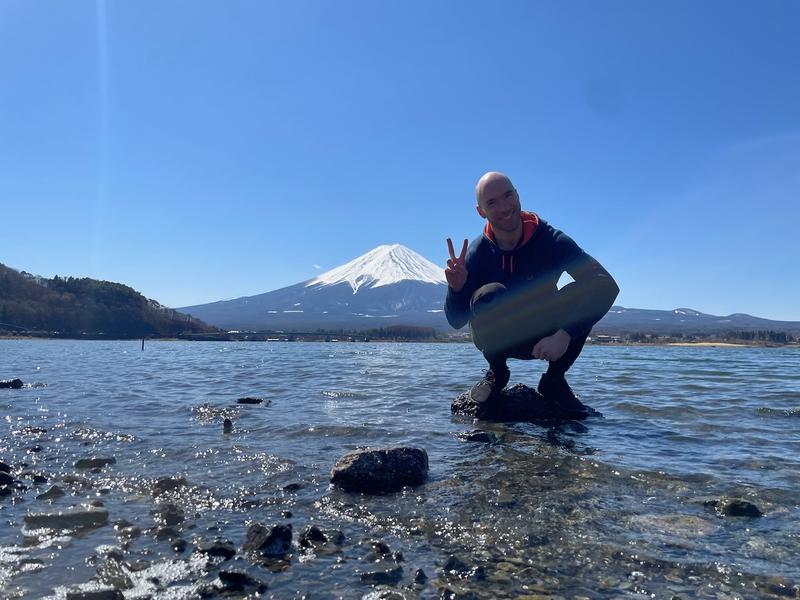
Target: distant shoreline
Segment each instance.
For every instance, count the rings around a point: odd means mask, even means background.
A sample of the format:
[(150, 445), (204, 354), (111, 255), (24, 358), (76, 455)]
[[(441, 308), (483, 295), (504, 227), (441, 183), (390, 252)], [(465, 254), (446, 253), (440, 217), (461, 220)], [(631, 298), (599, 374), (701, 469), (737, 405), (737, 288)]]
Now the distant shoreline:
[[(471, 343), (471, 341), (454, 338), (430, 339), (371, 339), (367, 341), (342, 339), (320, 340), (310, 340), (298, 339), (290, 341), (281, 339), (258, 340), (238, 339), (199, 339), (168, 337), (162, 338), (151, 338), (147, 337), (146, 342), (158, 341), (187, 342), (204, 341), (227, 342), (270, 343), (339, 343), (343, 344), (358, 343), (435, 343), (450, 344)], [(608, 342), (597, 342), (587, 341), (587, 346), (604, 347), (672, 347), (735, 348), (800, 348), (800, 344), (755, 343), (712, 341), (682, 342), (634, 342), (630, 341)], [(141, 338), (92, 338), (59, 336), (55, 337), (24, 335), (0, 335), (0, 340), (64, 340), (87, 341), (118, 341), (141, 342)]]

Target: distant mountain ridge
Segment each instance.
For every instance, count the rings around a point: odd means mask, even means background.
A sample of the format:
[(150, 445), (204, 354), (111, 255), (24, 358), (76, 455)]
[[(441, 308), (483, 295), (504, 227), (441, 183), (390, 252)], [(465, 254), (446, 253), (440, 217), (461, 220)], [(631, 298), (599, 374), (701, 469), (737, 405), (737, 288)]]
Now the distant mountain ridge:
[(353, 329), (360, 330), (399, 324), (443, 328), (446, 323), (442, 315), (446, 283), (441, 268), (417, 253), (400, 244), (380, 245), (364, 255), (309, 280), (266, 293), (205, 304), (183, 307), (178, 309), (224, 329), (313, 331), (317, 329)]
[[(348, 330), (362, 330), (396, 324), (431, 327), (444, 331), (452, 331), (443, 313), (443, 306), (447, 288), (442, 268), (400, 243), (380, 246), (351, 261), (304, 282), (261, 294), (205, 304), (183, 307), (178, 309), (224, 329), (306, 331), (343, 329)], [(739, 313), (722, 317), (703, 313), (689, 308), (680, 308), (669, 311), (628, 308), (615, 305), (594, 328), (595, 333), (615, 334), (635, 331), (661, 334), (680, 333), (698, 333), (735, 330), (780, 330), (800, 334), (800, 322), (770, 320)]]
[(123, 284), (86, 278), (56, 277), (49, 279), (36, 276), (0, 264), (0, 331), (58, 334), (72, 336), (89, 336), (111, 338), (170, 337), (182, 334), (203, 334), (218, 331), (201, 321), (163, 306)]

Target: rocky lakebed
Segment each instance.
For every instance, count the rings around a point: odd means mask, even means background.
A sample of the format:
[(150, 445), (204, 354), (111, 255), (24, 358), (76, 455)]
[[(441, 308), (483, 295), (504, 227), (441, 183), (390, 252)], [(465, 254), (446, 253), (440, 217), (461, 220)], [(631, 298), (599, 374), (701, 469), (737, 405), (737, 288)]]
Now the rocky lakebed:
[[(359, 423), (322, 423), (313, 413), (300, 428), (291, 424), (293, 407), (280, 393), (240, 395), (221, 392), (216, 400), (165, 406), (114, 407), (115, 417), (92, 419), (89, 409), (75, 417), (46, 381), (0, 385), (0, 401), (6, 415), (0, 455), (0, 584), (3, 598), (63, 598), (74, 600), (169, 598), (327, 598), (401, 599), (412, 598), (798, 598), (797, 494), (777, 486), (761, 489), (746, 483), (720, 485), (712, 474), (641, 469), (602, 460), (596, 448), (584, 441), (605, 419), (598, 411), (584, 421), (561, 420), (544, 406), (528, 407), (527, 423), (494, 415), (476, 416), (466, 397), (453, 389), (449, 414), (436, 416), (442, 426), (425, 436), (384, 435)], [(322, 397), (337, 410), (359, 398), (359, 392), (332, 392)], [(535, 392), (521, 385), (506, 398), (519, 411), (522, 396), (535, 403)], [(132, 421), (148, 420), (148, 430), (119, 418), (128, 410)], [(402, 427), (416, 427), (411, 417)]]

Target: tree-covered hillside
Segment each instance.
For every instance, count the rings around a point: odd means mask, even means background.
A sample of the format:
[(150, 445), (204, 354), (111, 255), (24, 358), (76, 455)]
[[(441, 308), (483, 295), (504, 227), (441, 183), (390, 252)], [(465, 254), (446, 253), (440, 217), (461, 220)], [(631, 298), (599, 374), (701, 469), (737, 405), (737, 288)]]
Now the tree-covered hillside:
[(122, 284), (86, 278), (58, 277), (47, 279), (34, 276), (0, 264), (0, 331), (13, 332), (49, 332), (64, 335), (87, 335), (114, 338), (129, 338), (149, 336), (173, 336), (185, 333), (198, 333), (218, 331), (200, 320), (165, 307)]

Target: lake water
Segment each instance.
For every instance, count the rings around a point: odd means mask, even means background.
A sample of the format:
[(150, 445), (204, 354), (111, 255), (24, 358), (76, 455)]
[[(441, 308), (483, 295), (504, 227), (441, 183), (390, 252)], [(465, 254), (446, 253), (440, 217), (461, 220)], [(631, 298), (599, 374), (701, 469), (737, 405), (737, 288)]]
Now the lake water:
[[(111, 582), (129, 598), (195, 598), (215, 584), (220, 566), (192, 549), (220, 537), (240, 549), (250, 523), (291, 523), (296, 537), (292, 556), (276, 565), (254, 565), (239, 557), (227, 562), (267, 584), (266, 598), (346, 598), (649, 597), (756, 598), (795, 597), (800, 577), (800, 350), (788, 348), (587, 347), (568, 377), (578, 395), (605, 416), (555, 427), (526, 423), (496, 424), (450, 415), (450, 402), (480, 377), (485, 363), (471, 344), (433, 344), (148, 342), (143, 352), (139, 342), (1, 340), (0, 379), (18, 377), (28, 384), (21, 390), (0, 389), (0, 457), (27, 487), (0, 501), (0, 596), (17, 598), (66, 597), (68, 590)], [(329, 486), (330, 469), (338, 457), (361, 446), (382, 447), (409, 445), (427, 449), (431, 467), (427, 484), (385, 496), (351, 494)], [(109, 525), (72, 532), (31, 531), (22, 523), (26, 514), (58, 511), (98, 499), (109, 513)], [(402, 553), (399, 583), (374, 587), (360, 578), (372, 568), (377, 540)], [(310, 523), (343, 532), (344, 544), (327, 552), (300, 552), (296, 535)], [(535, 386), (544, 364), (511, 360), (512, 381)], [(174, 504), (187, 517), (166, 536), (156, 511), (166, 503)], [(763, 513), (762, 517), (728, 516), (721, 509), (731, 498), (749, 502)], [(154, 497), (154, 482), (164, 476), (184, 476), (188, 485)], [(75, 469), (75, 461), (88, 457), (114, 457), (117, 463), (95, 471)], [(497, 435), (495, 445), (462, 441), (457, 434), (479, 428)], [(123, 520), (143, 530), (141, 536), (123, 539), (112, 524)], [(67, 495), (50, 501), (35, 498), (57, 484)], [(272, 400), (270, 405), (236, 405), (244, 395)], [(234, 431), (223, 434), (223, 418), (233, 419)], [(418, 568), (428, 576), (425, 583), (412, 582)], [(187, 544), (173, 550), (176, 536)]]

